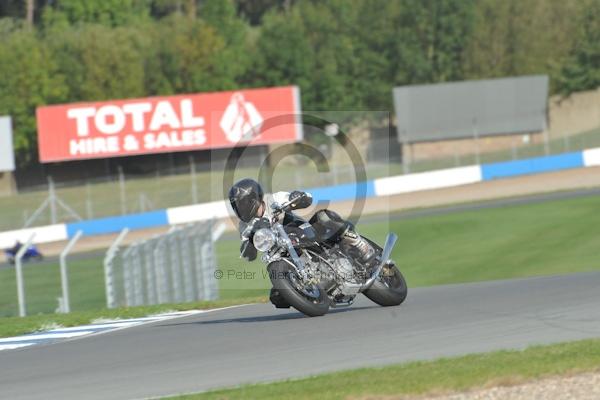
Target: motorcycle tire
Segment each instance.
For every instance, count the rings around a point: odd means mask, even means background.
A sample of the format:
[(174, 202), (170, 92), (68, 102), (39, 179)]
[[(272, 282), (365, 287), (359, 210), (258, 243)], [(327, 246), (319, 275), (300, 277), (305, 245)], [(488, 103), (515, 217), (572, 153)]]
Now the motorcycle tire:
[(363, 292), (364, 295), (372, 301), (381, 306), (396, 306), (403, 303), (407, 296), (407, 286), (405, 278), (396, 266), (394, 265), (388, 267), (388, 271), (382, 271), (382, 275), (373, 283), (371, 287)]
[(321, 316), (327, 313), (329, 309), (329, 299), (324, 289), (318, 285), (313, 285), (311, 293), (305, 293), (300, 290), (295, 283), (296, 281), (295, 272), (291, 266), (285, 261), (274, 261), (267, 267), (273, 287), (286, 302), (293, 307), (304, 314), (311, 317)]

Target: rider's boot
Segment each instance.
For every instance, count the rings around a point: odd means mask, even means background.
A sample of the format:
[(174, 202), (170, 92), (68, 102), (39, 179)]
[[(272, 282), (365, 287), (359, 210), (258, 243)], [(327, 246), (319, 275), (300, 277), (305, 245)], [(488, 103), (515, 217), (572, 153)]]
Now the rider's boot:
[(370, 243), (351, 228), (349, 226), (341, 236), (341, 243), (344, 249), (356, 260), (364, 264), (368, 264), (373, 261), (376, 255), (376, 251)]

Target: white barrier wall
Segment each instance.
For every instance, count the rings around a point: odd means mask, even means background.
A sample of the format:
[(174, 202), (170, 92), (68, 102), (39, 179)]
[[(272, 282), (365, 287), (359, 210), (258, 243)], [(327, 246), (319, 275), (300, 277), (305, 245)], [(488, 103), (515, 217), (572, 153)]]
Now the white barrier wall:
[(227, 217), (229, 215), (227, 206), (225, 201), (217, 201), (213, 202), (167, 209), (167, 218), (170, 225), (175, 225), (180, 224)]
[(583, 161), (585, 166), (587, 167), (596, 166), (600, 166), (600, 148), (595, 149), (584, 150), (583, 153)]
[(376, 196), (383, 196), (435, 189), (474, 183), (482, 181), (481, 167), (477, 166), (469, 166), (435, 171), (412, 174), (379, 179), (374, 180)]
[(0, 249), (4, 249), (12, 247), (17, 240), (24, 243), (35, 233), (34, 243), (44, 243), (67, 240), (68, 238), (66, 224), (59, 224), (54, 225), (2, 232), (0, 234)]

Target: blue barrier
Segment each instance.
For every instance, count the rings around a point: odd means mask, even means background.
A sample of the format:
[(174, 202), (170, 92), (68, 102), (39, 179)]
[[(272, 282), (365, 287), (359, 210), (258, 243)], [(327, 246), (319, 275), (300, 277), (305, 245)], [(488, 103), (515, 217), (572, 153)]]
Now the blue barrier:
[(307, 192), (312, 194), (314, 204), (320, 201), (339, 201), (371, 197), (375, 196), (375, 188), (374, 181), (367, 181), (365, 182), (345, 184), (329, 187), (323, 187), (306, 189)]
[(515, 176), (548, 172), (566, 169), (584, 167), (583, 152), (568, 153), (550, 156), (504, 162), (485, 164), (481, 165), (482, 177), (484, 181)]
[(104, 218), (77, 222), (67, 224), (67, 232), (68, 238), (73, 237), (80, 229), (84, 235), (98, 235), (118, 232), (125, 228), (129, 228), (130, 230), (150, 228), (168, 225), (167, 210), (159, 210), (157, 211), (113, 217)]

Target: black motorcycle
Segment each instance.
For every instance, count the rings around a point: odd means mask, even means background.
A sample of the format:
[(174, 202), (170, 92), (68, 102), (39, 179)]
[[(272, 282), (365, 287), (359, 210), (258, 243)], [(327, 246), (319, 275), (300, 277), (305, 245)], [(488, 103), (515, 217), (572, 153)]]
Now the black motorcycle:
[[(388, 234), (383, 249), (373, 242), (367, 239), (375, 249), (377, 254), (374, 260), (364, 265), (345, 252), (337, 241), (320, 238), (312, 225), (292, 213), (292, 204), (290, 202), (282, 205), (272, 203), (269, 217), (256, 218), (250, 222), (249, 228), (254, 232), (251, 239), (255, 248), (262, 253), (261, 260), (267, 264), (267, 268), (273, 287), (271, 291), (271, 301), (277, 308), (287, 308), (291, 306), (309, 316), (321, 316), (327, 313), (330, 307), (350, 306), (358, 294), (362, 293), (374, 302), (382, 306), (399, 306), (407, 297), (407, 286), (404, 277), (390, 257), (397, 236), (393, 233)], [(283, 213), (283, 223), (278, 222)]]

